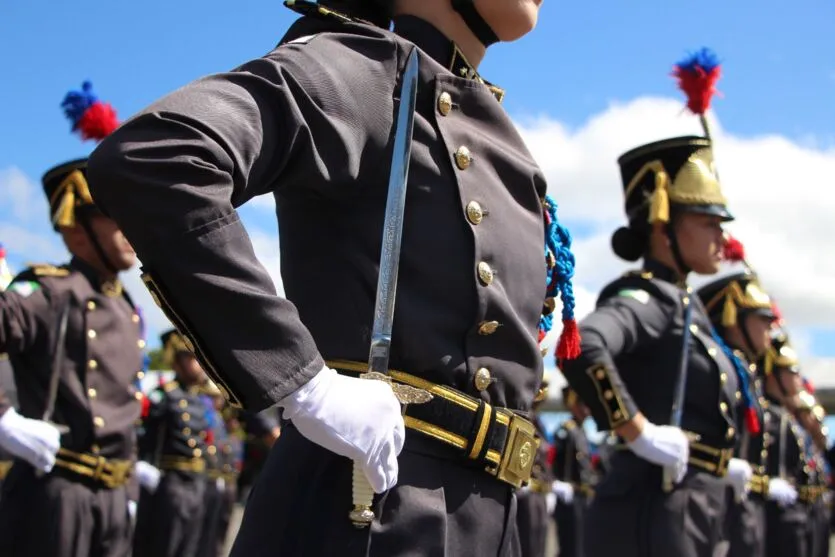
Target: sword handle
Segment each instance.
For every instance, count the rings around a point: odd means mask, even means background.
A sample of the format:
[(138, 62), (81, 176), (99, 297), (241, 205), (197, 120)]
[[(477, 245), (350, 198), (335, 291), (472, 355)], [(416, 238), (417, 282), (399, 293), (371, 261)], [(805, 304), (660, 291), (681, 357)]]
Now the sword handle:
[(670, 493), (673, 489), (673, 483), (672, 472), (669, 467), (663, 467), (663, 471), (662, 488), (665, 493)]
[(372, 508), (374, 492), (360, 464), (356, 460), (353, 464), (353, 483), (352, 488), (353, 504), (353, 508), (349, 515), (351, 522), (358, 528), (366, 528), (371, 524), (375, 517)]

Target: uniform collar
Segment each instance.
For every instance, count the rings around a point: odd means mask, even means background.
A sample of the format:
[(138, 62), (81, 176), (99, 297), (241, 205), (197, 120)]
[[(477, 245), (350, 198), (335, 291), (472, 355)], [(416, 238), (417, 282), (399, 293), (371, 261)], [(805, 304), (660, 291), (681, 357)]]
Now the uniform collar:
[(103, 280), (98, 272), (88, 263), (78, 257), (73, 257), (70, 263), (70, 267), (78, 271), (84, 275), (93, 287), (93, 288), (109, 297), (117, 297), (122, 295), (123, 289), (121, 281), (117, 278), (112, 280)]
[(505, 92), (482, 78), (477, 71), (468, 61), (455, 43), (451, 41), (436, 28), (424, 20), (414, 16), (406, 15), (399, 15), (394, 18), (394, 33), (413, 43), (437, 62), (445, 67), (455, 76), (477, 81), (486, 85), (500, 103), (504, 99)]
[(685, 283), (674, 270), (656, 260), (649, 258), (644, 259), (643, 271), (651, 273), (652, 277), (684, 287)]

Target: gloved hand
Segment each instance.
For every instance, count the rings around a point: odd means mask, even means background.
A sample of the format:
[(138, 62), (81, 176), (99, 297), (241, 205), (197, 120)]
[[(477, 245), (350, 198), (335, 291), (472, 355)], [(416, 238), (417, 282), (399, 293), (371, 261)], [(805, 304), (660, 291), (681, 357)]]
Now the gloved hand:
[(793, 504), (796, 502), (798, 495), (797, 490), (787, 481), (781, 478), (772, 478), (769, 480), (768, 491), (768, 499), (776, 502), (781, 506), (788, 506)]
[(60, 446), (61, 433), (55, 426), (44, 421), (26, 418), (17, 413), (14, 408), (8, 408), (0, 419), (0, 446), (13, 455), (28, 462), (38, 470), (44, 473), (50, 473), (55, 463), (55, 458)]
[(549, 516), (553, 514), (556, 507), (557, 501), (557, 497), (558, 497), (556, 493), (551, 492), (546, 494), (546, 505), (547, 513)]
[(689, 455), (689, 441), (681, 429), (673, 426), (658, 426), (647, 421), (641, 432), (628, 446), (636, 455), (648, 461), (670, 470), (674, 483), (680, 483), (686, 474)]
[(128, 500), (127, 505), (127, 509), (129, 520), (131, 525), (135, 525), (136, 516), (137, 508), (137, 501)]
[(750, 482), (753, 475), (753, 471), (749, 463), (743, 459), (733, 458), (728, 462), (727, 478), (734, 490), (735, 496), (737, 501), (744, 501), (747, 497), (750, 490)]
[(398, 467), (397, 457), (402, 449), (405, 438), (405, 428), (400, 405), (390, 386), (380, 381), (341, 376), (334, 370), (324, 367), (313, 379), (278, 404), (284, 408), (284, 418), (291, 420), (300, 433), (309, 440), (335, 453), (349, 458), (362, 466), (371, 486), (376, 493), (381, 493), (393, 487), (397, 483)]
[(552, 493), (556, 495), (557, 499), (567, 504), (571, 504), (573, 502), (574, 490), (573, 486), (569, 483), (557, 480), (552, 483)]
[(158, 487), (161, 477), (161, 472), (159, 469), (147, 462), (140, 460), (135, 463), (135, 472), (140, 485), (152, 493), (154, 493)]

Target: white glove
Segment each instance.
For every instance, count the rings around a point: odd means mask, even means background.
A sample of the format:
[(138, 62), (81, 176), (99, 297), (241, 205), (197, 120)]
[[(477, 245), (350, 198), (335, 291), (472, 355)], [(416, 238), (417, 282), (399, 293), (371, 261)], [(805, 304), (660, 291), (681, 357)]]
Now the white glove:
[(128, 500), (127, 504), (127, 508), (129, 519), (132, 525), (135, 521), (137, 509), (137, 501)]
[(571, 504), (573, 502), (574, 490), (573, 486), (569, 483), (557, 480), (552, 483), (552, 493), (556, 495), (557, 499), (567, 504)]
[(737, 501), (744, 501), (747, 497), (750, 490), (750, 482), (753, 475), (753, 471), (749, 463), (744, 460), (736, 458), (731, 458), (728, 464), (727, 473), (727, 478), (734, 490), (735, 496)]
[(14, 408), (8, 408), (0, 419), (0, 446), (13, 455), (28, 462), (38, 470), (44, 473), (50, 473), (55, 463), (55, 458), (60, 446), (61, 433), (55, 426), (44, 421), (26, 418), (17, 413)]
[(689, 456), (689, 441), (681, 429), (673, 426), (658, 426), (647, 421), (638, 437), (627, 445), (637, 456), (667, 469), (671, 472), (674, 483), (678, 483), (682, 481), (686, 473)]
[(548, 516), (552, 515), (556, 507), (557, 501), (557, 494), (552, 492), (546, 494), (546, 507)]
[(226, 483), (224, 478), (219, 477), (215, 479), (216, 490), (219, 492), (224, 492), (226, 487)]
[(135, 463), (135, 472), (140, 485), (152, 493), (154, 493), (158, 487), (161, 477), (161, 471), (156, 467), (145, 461), (140, 460)]
[(362, 466), (371, 486), (376, 493), (381, 493), (393, 487), (397, 483), (398, 469), (397, 457), (402, 449), (405, 438), (405, 427), (400, 404), (389, 386), (382, 381), (361, 379), (343, 376), (325, 366), (313, 379), (278, 404), (284, 408), (284, 418), (291, 420), (300, 433), (309, 440), (335, 453), (349, 458)]
[(788, 506), (796, 502), (798, 495), (797, 490), (787, 481), (781, 478), (772, 478), (769, 480), (768, 491), (768, 499), (776, 502), (781, 506)]

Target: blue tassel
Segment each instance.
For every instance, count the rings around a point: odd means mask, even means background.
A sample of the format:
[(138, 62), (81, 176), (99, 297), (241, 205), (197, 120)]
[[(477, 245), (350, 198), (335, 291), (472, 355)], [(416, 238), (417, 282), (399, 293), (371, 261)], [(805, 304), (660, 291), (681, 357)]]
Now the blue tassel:
[(92, 84), (89, 80), (82, 83), (82, 91), (71, 91), (67, 93), (61, 105), (66, 117), (72, 122), (72, 132), (77, 129), (80, 121), (84, 114), (94, 103), (98, 102), (98, 99), (92, 91)]
[(705, 46), (694, 53), (692, 53), (678, 62), (676, 66), (682, 70), (689, 71), (693, 71), (698, 67), (702, 68), (705, 72), (709, 72), (721, 64), (715, 52)]
[[(733, 365), (738, 379), (744, 408), (747, 417), (754, 408), (755, 404), (755, 398), (752, 392), (753, 387), (751, 383), (749, 373), (742, 361), (724, 341), (714, 328), (712, 331), (713, 338), (723, 351)], [(759, 431), (759, 424), (755, 426)], [(749, 430), (753, 428), (748, 424)]]
[[(546, 297), (551, 298), (560, 297), (562, 304), (562, 321), (567, 324), (574, 321), (575, 301), (572, 282), (575, 270), (575, 257), (571, 249), (572, 238), (568, 229), (559, 223), (557, 212), (558, 205), (553, 198), (546, 195), (543, 204), (545, 215), (545, 247), (544, 252), (546, 260)], [(553, 328), (553, 312), (546, 312), (540, 317), (540, 340)], [(576, 338), (574, 344), (580, 342)]]

